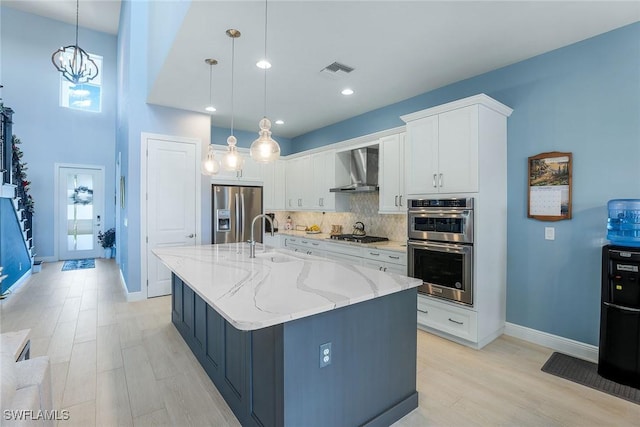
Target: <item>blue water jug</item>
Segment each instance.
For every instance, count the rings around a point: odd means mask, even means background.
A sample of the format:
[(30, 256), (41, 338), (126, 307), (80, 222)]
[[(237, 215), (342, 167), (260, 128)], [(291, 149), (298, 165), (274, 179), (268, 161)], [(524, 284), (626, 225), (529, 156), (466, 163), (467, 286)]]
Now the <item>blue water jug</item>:
[(613, 243), (618, 245), (627, 246), (640, 247), (640, 199), (615, 199), (608, 202), (607, 239)]

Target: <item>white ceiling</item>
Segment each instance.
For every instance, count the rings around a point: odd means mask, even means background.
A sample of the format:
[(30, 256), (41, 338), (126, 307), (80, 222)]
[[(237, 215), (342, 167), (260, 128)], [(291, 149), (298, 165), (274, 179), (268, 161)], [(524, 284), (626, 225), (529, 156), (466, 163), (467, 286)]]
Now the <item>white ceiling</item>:
[[(286, 124), (274, 127), (274, 135), (293, 137), (464, 79), (478, 75), (640, 20), (640, 1), (407, 1), (283, 1), (269, 0), (268, 5), (269, 15), (267, 55), (274, 66), (267, 72), (268, 96), (267, 114), (271, 120), (282, 118)], [(264, 55), (264, 1), (240, 1), (194, 0), (149, 94), (148, 102), (202, 113), (209, 100), (209, 67), (203, 60), (212, 56), (220, 62), (213, 70), (213, 102), (218, 110), (213, 117), (214, 126), (229, 126), (231, 115), (231, 39), (224, 34), (228, 28), (239, 29), (243, 34), (235, 43), (235, 128), (257, 132), (264, 105), (264, 73), (254, 63)], [(115, 32), (119, 2), (82, 0), (80, 4), (80, 24), (98, 29), (92, 20), (111, 27), (100, 31)], [(33, 12), (71, 22), (75, 20), (75, 1), (20, 1)], [(354, 67), (356, 71), (337, 79), (321, 74), (319, 70), (335, 61)], [(348, 98), (339, 93), (347, 85), (356, 92)], [(70, 21), (60, 15), (70, 7), (73, 16)]]

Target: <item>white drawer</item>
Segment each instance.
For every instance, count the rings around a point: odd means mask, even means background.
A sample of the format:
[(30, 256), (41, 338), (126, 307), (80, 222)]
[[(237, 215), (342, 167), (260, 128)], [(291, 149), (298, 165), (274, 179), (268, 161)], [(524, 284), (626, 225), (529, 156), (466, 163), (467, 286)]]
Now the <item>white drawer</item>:
[(353, 256), (362, 257), (362, 252), (363, 248), (362, 247), (345, 244), (326, 242), (324, 241), (325, 245), (324, 249), (331, 252), (344, 254)]
[(363, 252), (363, 256), (368, 259), (375, 260), (381, 262), (404, 265), (406, 266), (407, 261), (407, 257), (406, 252), (390, 251), (386, 250), (372, 249), (368, 248), (364, 248)]
[(477, 313), (468, 309), (455, 307), (444, 304), (419, 296), (417, 305), (418, 311), (418, 323), (461, 338), (473, 342), (477, 342)]
[(342, 262), (358, 265), (361, 265), (363, 260), (361, 257), (353, 256), (351, 255), (338, 253), (327, 250), (324, 251), (325, 255), (324, 256), (329, 259)]

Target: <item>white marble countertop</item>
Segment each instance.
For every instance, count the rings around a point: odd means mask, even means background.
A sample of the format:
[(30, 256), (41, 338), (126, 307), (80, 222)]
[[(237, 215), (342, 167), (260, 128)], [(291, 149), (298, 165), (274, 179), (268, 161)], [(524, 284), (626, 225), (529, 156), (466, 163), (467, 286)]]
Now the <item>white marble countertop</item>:
[(254, 330), (314, 315), (422, 285), (421, 280), (362, 266), (348, 264), (280, 249), (267, 248), (260, 244), (256, 244), (256, 258), (249, 258), (249, 245), (245, 243), (234, 243), (183, 247), (165, 247), (153, 249), (154, 254), (202, 298), (236, 328), (242, 330)]
[(276, 234), (319, 240), (328, 241), (335, 243), (354, 246), (364, 247), (372, 249), (389, 250), (401, 252), (406, 252), (407, 246), (406, 241), (386, 241), (366, 244), (332, 239), (328, 233), (310, 234), (304, 231), (298, 231), (288, 230), (286, 231), (280, 231)]

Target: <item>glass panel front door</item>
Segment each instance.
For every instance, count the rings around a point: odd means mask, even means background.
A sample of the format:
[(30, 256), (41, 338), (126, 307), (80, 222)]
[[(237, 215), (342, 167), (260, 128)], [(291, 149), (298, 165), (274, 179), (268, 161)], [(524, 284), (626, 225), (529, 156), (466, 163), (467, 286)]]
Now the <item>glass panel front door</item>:
[(72, 172), (67, 174), (67, 247), (68, 251), (89, 250), (93, 250), (95, 247), (93, 228), (94, 209), (93, 198), (94, 189), (93, 176), (89, 174), (81, 174)]
[(59, 259), (78, 259), (98, 257), (103, 256), (104, 252), (98, 241), (98, 233), (102, 228), (104, 195), (103, 188), (103, 177), (104, 173), (102, 169), (98, 169), (75, 167), (60, 167), (58, 173), (58, 197), (60, 207), (58, 224), (59, 248)]

